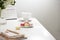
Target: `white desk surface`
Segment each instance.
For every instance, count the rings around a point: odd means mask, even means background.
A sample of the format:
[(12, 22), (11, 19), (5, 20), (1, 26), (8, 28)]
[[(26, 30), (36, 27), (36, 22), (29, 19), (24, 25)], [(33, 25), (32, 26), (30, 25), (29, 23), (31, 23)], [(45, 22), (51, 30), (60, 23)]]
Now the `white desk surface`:
[[(35, 18), (31, 18), (32, 21), (30, 22), (33, 24), (33, 28), (21, 28), (20, 30), (16, 30), (15, 27), (19, 25), (20, 22), (17, 20), (7, 20), (7, 24), (5, 25), (0, 25), (0, 32), (4, 32), (7, 28), (8, 29), (19, 32), (22, 34), (25, 34), (28, 38), (24, 40), (57, 40), (44, 28), (43, 24), (42, 26), (40, 22), (39, 24), (39, 21)], [(10, 37), (12, 35), (11, 33)]]

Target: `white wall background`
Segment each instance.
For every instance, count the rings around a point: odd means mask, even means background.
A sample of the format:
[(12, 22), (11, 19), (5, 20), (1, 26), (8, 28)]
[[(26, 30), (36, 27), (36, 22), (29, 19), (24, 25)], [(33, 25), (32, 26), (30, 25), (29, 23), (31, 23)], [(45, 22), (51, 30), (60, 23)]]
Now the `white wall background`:
[(58, 38), (59, 30), (60, 32), (59, 28), (60, 30), (59, 23), (59, 0), (16, 0), (17, 4), (16, 2), (17, 11), (19, 18), (21, 16), (21, 12), (29, 12), (33, 13), (33, 16), (37, 18), (45, 27), (46, 29), (54, 35), (54, 38), (55, 36), (57, 40), (60, 40)]
[(60, 40), (60, 33), (59, 35), (60, 31), (60, 27), (58, 26), (60, 26), (59, 22), (60, 24), (60, 19), (59, 14), (60, 16), (59, 10), (60, 6), (59, 8), (60, 3), (59, 5), (59, 0), (16, 0), (16, 5), (15, 5), (17, 13), (18, 13), (18, 17), (22, 16), (21, 15), (21, 12), (29, 12), (33, 13), (33, 16), (37, 18), (45, 27), (57, 40)]

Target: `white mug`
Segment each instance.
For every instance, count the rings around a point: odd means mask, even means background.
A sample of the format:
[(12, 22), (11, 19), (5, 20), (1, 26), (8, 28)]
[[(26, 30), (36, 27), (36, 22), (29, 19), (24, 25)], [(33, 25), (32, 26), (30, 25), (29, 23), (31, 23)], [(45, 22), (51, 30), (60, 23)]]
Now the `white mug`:
[(28, 19), (32, 17), (32, 13), (28, 12), (22, 12), (22, 13), (21, 17), (25, 20), (30, 20)]

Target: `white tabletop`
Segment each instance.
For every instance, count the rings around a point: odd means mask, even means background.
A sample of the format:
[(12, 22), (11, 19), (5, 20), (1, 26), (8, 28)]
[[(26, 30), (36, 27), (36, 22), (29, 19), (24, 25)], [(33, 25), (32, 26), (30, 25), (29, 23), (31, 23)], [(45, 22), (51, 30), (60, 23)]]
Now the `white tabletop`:
[[(39, 21), (35, 18), (31, 18), (32, 21), (30, 22), (33, 24), (33, 28), (22, 28), (19, 30), (14, 29), (16, 28), (17, 25), (18, 27), (20, 22), (17, 20), (7, 20), (7, 24), (5, 25), (1, 25), (0, 30), (0, 32), (4, 32), (7, 28), (8, 29), (19, 32), (19, 33), (24, 34), (27, 36), (27, 39), (24, 40), (56, 40), (44, 27), (40, 22), (39, 24)], [(12, 35), (11, 33), (10, 37)]]

